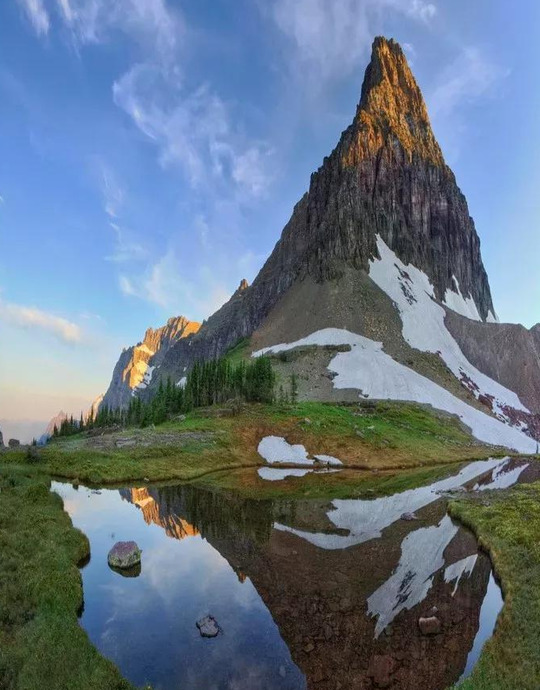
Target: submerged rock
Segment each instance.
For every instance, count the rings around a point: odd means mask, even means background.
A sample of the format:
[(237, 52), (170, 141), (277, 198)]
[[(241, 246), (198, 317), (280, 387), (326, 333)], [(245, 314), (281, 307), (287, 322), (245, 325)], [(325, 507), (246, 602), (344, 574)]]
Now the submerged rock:
[(128, 541), (124, 542), (120, 541), (115, 543), (115, 544), (108, 553), (108, 563), (112, 568), (119, 569), (128, 569), (141, 564), (141, 551), (135, 541)]
[(219, 632), (219, 627), (216, 620), (213, 616), (208, 615), (202, 618), (196, 622), (196, 625), (199, 630), (201, 637), (207, 637), (212, 638), (217, 636)]
[(401, 516), (401, 520), (407, 521), (411, 521), (418, 520), (418, 518), (414, 512), (404, 512)]
[(420, 630), (423, 635), (435, 635), (441, 633), (441, 621), (435, 616), (431, 616), (429, 617), (419, 617), (418, 623)]

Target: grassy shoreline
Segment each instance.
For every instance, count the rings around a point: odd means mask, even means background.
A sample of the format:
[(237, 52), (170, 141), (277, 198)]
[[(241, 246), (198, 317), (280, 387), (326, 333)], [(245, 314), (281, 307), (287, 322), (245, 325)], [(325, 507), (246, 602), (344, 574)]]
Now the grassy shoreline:
[(452, 501), (449, 505), (449, 514), (473, 531), (481, 548), (489, 554), (504, 594), (504, 606), (497, 622), (495, 633), (487, 643), (471, 676), (460, 686), (460, 690), (537, 690), (540, 686), (540, 649), (537, 642), (540, 637), (540, 539), (540, 483), (520, 485), (508, 490), (468, 496)]
[(50, 482), (41, 475), (11, 467), (8, 472), (0, 469), (0, 687), (7, 690), (128, 690), (133, 687), (120, 674), (117, 668), (98, 652), (78, 623), (77, 614), (83, 603), (82, 580), (78, 565), (89, 557), (89, 542), (85, 535), (73, 527), (60, 498), (50, 491)]

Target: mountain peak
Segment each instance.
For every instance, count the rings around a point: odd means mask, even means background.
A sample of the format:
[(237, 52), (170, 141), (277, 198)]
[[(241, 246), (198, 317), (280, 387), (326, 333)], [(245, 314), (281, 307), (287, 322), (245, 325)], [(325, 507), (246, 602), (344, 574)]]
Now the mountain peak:
[(409, 66), (405, 55), (399, 44), (392, 39), (377, 37), (373, 42), (371, 59), (365, 73), (360, 100), (353, 125), (356, 135), (343, 156), (344, 166), (355, 165), (387, 144), (392, 145), (393, 141), (397, 140), (410, 159), (416, 154), (438, 166), (444, 165), (443, 155), (432, 131), (425, 103), (420, 89)]

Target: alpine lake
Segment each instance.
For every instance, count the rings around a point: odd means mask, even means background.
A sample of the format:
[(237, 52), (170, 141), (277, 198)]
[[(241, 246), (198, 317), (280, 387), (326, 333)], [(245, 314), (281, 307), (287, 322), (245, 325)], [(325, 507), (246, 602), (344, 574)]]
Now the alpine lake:
[[(151, 686), (155, 690), (229, 689), (233, 690), (387, 688), (437, 690), (451, 687), (471, 673), (486, 640), (492, 635), (504, 601), (487, 555), (480, 551), (473, 535), (447, 515), (447, 501), (455, 492), (503, 489), (519, 481), (535, 479), (536, 470), (524, 460), (507, 458), (476, 461), (458, 468), (452, 467), (436, 482), (390, 494), (371, 488), (367, 497), (318, 499), (281, 497), (266, 499), (246, 498), (239, 492), (191, 484), (145, 485), (103, 490), (53, 481), (52, 490), (60, 495), (75, 526), (90, 539), (91, 558), (82, 568), (84, 606), (79, 621), (98, 650), (117, 665), (123, 675), (137, 687)], [(106, 556), (116, 541), (135, 540), (142, 551), (142, 567), (123, 572), (109, 568)], [(206, 616), (213, 617), (220, 631), (214, 638), (203, 637), (196, 623)], [(302, 482), (300, 475), (283, 478), (266, 473), (267, 482)], [(245, 469), (237, 473), (256, 473), (256, 469)]]

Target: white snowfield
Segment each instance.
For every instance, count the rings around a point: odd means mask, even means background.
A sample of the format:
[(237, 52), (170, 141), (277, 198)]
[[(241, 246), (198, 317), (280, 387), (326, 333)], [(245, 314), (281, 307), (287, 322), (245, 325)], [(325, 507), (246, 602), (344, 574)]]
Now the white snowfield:
[(326, 455), (315, 455), (314, 458), (310, 458), (304, 446), (300, 444), (294, 445), (289, 444), (283, 437), (271, 436), (267, 436), (262, 439), (258, 446), (258, 452), (269, 464), (282, 463), (301, 465), (313, 465), (316, 460), (331, 465), (340, 465), (343, 463), (339, 459)]
[(333, 499), (332, 504), (333, 509), (326, 513), (329, 519), (338, 529), (349, 530), (349, 535), (325, 533), (314, 533), (300, 530), (274, 522), (274, 528), (283, 531), (288, 531), (320, 548), (331, 550), (347, 548), (381, 537), (382, 531), (401, 518), (404, 512), (415, 512), (440, 499), (441, 493), (455, 489), (491, 471), (495, 473), (499, 468), (504, 467), (511, 461), (507, 458), (478, 461), (469, 464), (458, 473), (430, 485), (409, 490), (389, 496), (385, 496), (367, 500), (357, 499)]
[[(264, 348), (252, 355), (259, 356), (270, 352), (276, 353), (304, 346), (350, 345), (350, 351), (338, 353), (330, 362), (328, 369), (336, 374), (332, 384), (339, 389), (351, 388), (358, 389), (365, 397), (423, 403), (456, 415), (470, 428), (474, 437), (486, 443), (506, 447), (521, 453), (536, 453), (536, 441), (517, 429), (472, 407), (429, 379), (396, 361), (382, 350), (382, 344), (344, 329), (326, 328), (315, 332), (306, 337), (291, 343), (284, 343)], [(428, 331), (431, 326), (427, 324), (423, 327)], [(433, 302), (434, 307), (444, 310)], [(418, 329), (422, 328), (419, 320)]]
[[(377, 246), (381, 258), (371, 260), (369, 274), (372, 279), (395, 303), (401, 315), (403, 337), (412, 347), (425, 352), (438, 353), (455, 376), (460, 380), (464, 379), (469, 390), (478, 398), (481, 394), (493, 396), (493, 412), (503, 419), (507, 419), (502, 406), (508, 406), (524, 412), (529, 412), (516, 394), (476, 369), (467, 359), (444, 323), (445, 309), (435, 301), (434, 288), (426, 274), (411, 264), (405, 265), (385, 243), (380, 236), (377, 236)], [(455, 311), (474, 320), (481, 320), (477, 307), (472, 297), (462, 297), (458, 281), (454, 278), (458, 292), (447, 290), (444, 299), (444, 304)], [(496, 320), (490, 313), (490, 320)]]

